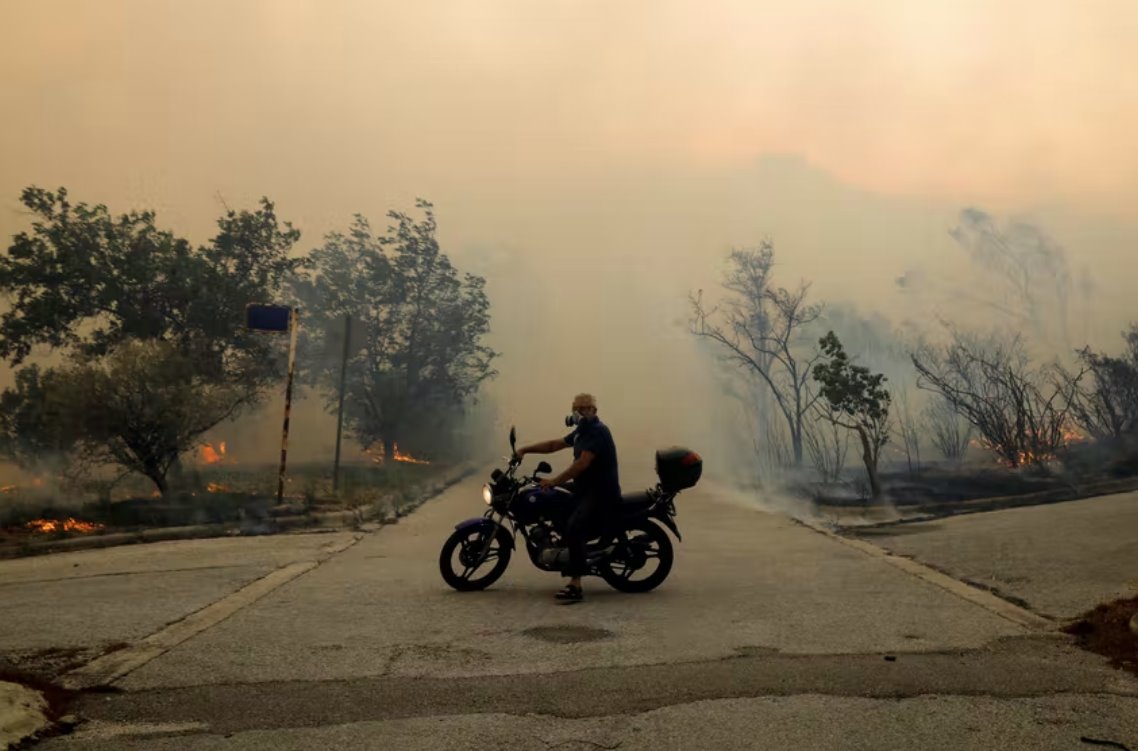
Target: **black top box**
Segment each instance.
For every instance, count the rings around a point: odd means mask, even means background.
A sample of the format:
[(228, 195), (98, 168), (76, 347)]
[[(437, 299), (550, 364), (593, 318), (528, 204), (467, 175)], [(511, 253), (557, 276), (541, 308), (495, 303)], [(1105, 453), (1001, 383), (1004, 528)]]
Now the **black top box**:
[(703, 463), (700, 455), (689, 449), (677, 446), (658, 450), (656, 454), (656, 472), (662, 488), (667, 492), (676, 492), (696, 486), (701, 476)]

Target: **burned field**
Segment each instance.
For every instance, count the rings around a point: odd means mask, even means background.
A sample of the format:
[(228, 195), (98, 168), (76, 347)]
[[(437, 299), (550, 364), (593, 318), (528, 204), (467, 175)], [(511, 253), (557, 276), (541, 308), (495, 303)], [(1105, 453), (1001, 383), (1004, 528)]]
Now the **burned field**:
[(974, 440), (967, 450), (966, 460), (954, 465), (943, 462), (929, 462), (920, 466), (906, 465), (904, 459), (894, 459), (881, 473), (882, 498), (876, 503), (868, 501), (864, 492), (857, 492), (856, 476), (851, 475), (843, 481), (799, 487), (800, 494), (809, 497), (818, 513), (840, 520), (856, 518), (863, 524), (863, 512), (890, 511), (880, 521), (887, 524), (909, 520), (925, 520), (962, 514), (1070, 501), (1138, 489), (1138, 447), (1131, 442), (1118, 443), (1073, 436), (1053, 455), (1026, 465), (1012, 466), (996, 451)]
[(177, 489), (162, 496), (142, 478), (126, 478), (112, 485), (92, 483), (66, 485), (51, 477), (35, 477), (22, 484), (10, 483), (0, 488), (0, 555), (19, 555), (21, 549), (42, 541), (176, 527), (234, 525), (244, 534), (274, 532), (273, 520), (279, 516), (348, 509), (385, 502), (394, 514), (415, 496), (419, 488), (450, 467), (445, 462), (434, 463), (397, 451), (389, 459), (380, 452), (362, 452), (341, 465), (338, 490), (334, 492), (330, 463), (298, 463), (288, 468), (282, 504), (276, 504), (278, 466), (267, 463), (243, 463), (231, 457), (224, 442), (204, 444), (183, 470)]

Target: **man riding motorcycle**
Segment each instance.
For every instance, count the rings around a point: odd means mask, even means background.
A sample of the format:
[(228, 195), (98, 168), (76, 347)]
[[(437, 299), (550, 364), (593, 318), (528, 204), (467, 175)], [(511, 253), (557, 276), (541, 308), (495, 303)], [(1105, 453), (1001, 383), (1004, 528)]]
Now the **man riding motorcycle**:
[(610, 430), (597, 416), (596, 399), (590, 394), (582, 393), (573, 398), (572, 413), (566, 423), (576, 428), (565, 437), (537, 443), (517, 449), (515, 453), (519, 459), (526, 454), (550, 454), (572, 446), (575, 461), (561, 474), (539, 481), (544, 489), (562, 485), (571, 480), (577, 505), (568, 521), (565, 538), (569, 553), (569, 564), (564, 574), (570, 577), (570, 583), (555, 595), (556, 599), (576, 603), (584, 598), (580, 579), (586, 570), (586, 544), (593, 530), (599, 527), (605, 542), (610, 539), (613, 520), (619, 508), (621, 493), (616, 449)]

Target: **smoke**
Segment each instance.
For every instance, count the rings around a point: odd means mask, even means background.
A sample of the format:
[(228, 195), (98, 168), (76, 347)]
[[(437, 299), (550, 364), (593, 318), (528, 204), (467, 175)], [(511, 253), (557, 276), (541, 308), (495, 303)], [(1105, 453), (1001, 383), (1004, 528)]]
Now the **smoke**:
[[(618, 440), (624, 483), (631, 490), (651, 483), (653, 452), (680, 443), (702, 453), (709, 482), (750, 483), (779, 423), (756, 411), (755, 385), (725, 370), (687, 333), (689, 291), (717, 291), (728, 250), (769, 237), (775, 241), (781, 285), (809, 279), (851, 353), (900, 382), (908, 366), (889, 347), (909, 320), (922, 331), (936, 315), (955, 317), (969, 310), (951, 291), (975, 289), (986, 269), (966, 264), (948, 234), (962, 201), (993, 207), (993, 214), (1057, 205), (1074, 213), (1044, 212), (1057, 243), (1079, 257), (1068, 273), (1094, 269), (1098, 323), (1087, 322), (1085, 339), (1116, 340), (1138, 235), (1128, 215), (1138, 188), (1131, 140), (1138, 114), (1128, 93), (1083, 84), (1133, 68), (1133, 45), (1123, 31), (1135, 10), (1122, 2), (1096, 16), (1071, 9), (1040, 14), (1027, 4), (958, 3), (938, 10), (880, 2), (860, 5), (727, 3), (722, 13), (698, 14), (676, 2), (644, 7), (506, 2), (431, 4), (161, 4), (111, 1), (93, 6), (30, 3), (6, 9), (18, 31), (0, 49), (0, 77), (15, 117), (0, 123), (0, 236), (23, 226), (14, 201), (25, 184), (67, 185), (78, 200), (158, 210), (160, 223), (200, 244), (225, 204), (245, 208), (265, 194), (304, 232), (300, 253), (360, 212), (377, 222), (390, 209), (410, 210), (417, 195), (436, 204), (442, 246), (459, 268), (487, 277), (499, 378), (486, 388), (486, 406), (467, 425), (471, 447), (503, 454), (510, 423), (525, 441), (560, 436), (572, 394), (590, 390)], [(274, 462), (279, 452), (284, 384), (260, 409), (212, 432), (238, 460)], [(293, 402), (289, 462), (332, 461), (336, 430), (320, 396), (307, 392)], [(930, 307), (927, 282), (952, 278), (949, 294)], [(901, 296), (892, 281), (903, 274), (915, 296)]]
[(1014, 217), (1003, 221), (978, 208), (965, 208), (948, 231), (956, 252), (951, 260), (935, 270), (928, 265), (913, 266), (897, 279), (898, 288), (921, 308), (944, 319), (972, 326), (992, 326), (1020, 331), (1038, 355), (1068, 357), (1073, 350), (1087, 343), (1091, 330), (1091, 299), (1099, 286), (1087, 264), (1074, 271), (1067, 250), (1036, 222)]
[[(717, 499), (748, 509), (756, 509), (770, 513), (786, 515), (804, 522), (815, 523), (827, 521), (825, 514), (820, 514), (813, 504), (787, 492), (771, 488), (743, 488), (733, 483), (720, 481), (712, 478), (701, 482), (701, 487), (714, 494)], [(676, 502), (682, 514), (684, 504), (682, 495)]]
[[(653, 460), (656, 449), (680, 443), (703, 454), (707, 481), (745, 488), (753, 483), (780, 417), (764, 423), (754, 409), (762, 390), (737, 371), (717, 362), (706, 346), (689, 333), (688, 293), (700, 289), (718, 296), (729, 250), (770, 236), (776, 247), (776, 283), (793, 288), (801, 278), (812, 281), (811, 299), (828, 303), (816, 334), (832, 326), (854, 356), (900, 385), (912, 377), (906, 349), (923, 334), (934, 333), (936, 315), (969, 313), (969, 308), (949, 297), (933, 298), (925, 281), (975, 288), (989, 272), (985, 267), (959, 262), (963, 256), (948, 235), (958, 216), (956, 207), (916, 204), (846, 186), (800, 159), (780, 156), (729, 172), (680, 168), (599, 172), (588, 182), (554, 174), (535, 184), (503, 182), (495, 194), (448, 188), (435, 200), (441, 245), (461, 271), (484, 275), (492, 305), (490, 345), (504, 354), (495, 364), (501, 374), (483, 392), (484, 405), (467, 426), (469, 445), (491, 460), (506, 453), (508, 425), (515, 424), (526, 443), (565, 434), (563, 419), (574, 393), (592, 391), (618, 443), (625, 490), (640, 489), (654, 483)], [(279, 457), (284, 396), (282, 382), (258, 410), (212, 431), (207, 440), (226, 440), (231, 458), (241, 462), (274, 464)], [(324, 397), (303, 389), (293, 399), (288, 462), (332, 462), (336, 419), (324, 409)], [(1066, 215), (1052, 234), (1079, 248), (1079, 258), (1105, 257), (1120, 243), (1138, 239), (1134, 231), (1088, 232), (1095, 222)], [(278, 204), (280, 216), (295, 220), (304, 234), (298, 253), (315, 246), (329, 229), (345, 229), (358, 206), (346, 200), (337, 215), (308, 223), (304, 203)], [(1104, 339), (1112, 345), (1124, 320), (1124, 295), (1110, 296), (1111, 282), (1124, 275), (1100, 263), (1099, 282)], [(411, 200), (390, 203), (369, 212), (374, 218), (389, 209), (411, 209)], [(904, 273), (914, 294), (903, 294), (893, 281)], [(344, 457), (362, 448), (345, 435)], [(328, 356), (300, 349), (298, 362)], [(159, 214), (159, 223), (180, 230), (172, 218)], [(115, 212), (149, 204), (110, 204)], [(98, 194), (76, 198), (104, 201)]]

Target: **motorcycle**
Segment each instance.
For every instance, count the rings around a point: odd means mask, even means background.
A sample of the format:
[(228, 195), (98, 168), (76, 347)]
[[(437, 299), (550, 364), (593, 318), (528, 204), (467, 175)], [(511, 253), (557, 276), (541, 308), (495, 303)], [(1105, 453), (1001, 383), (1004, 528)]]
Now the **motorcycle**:
[[(520, 537), (532, 564), (543, 571), (561, 572), (569, 560), (564, 543), (566, 525), (574, 507), (572, 489), (562, 486), (546, 489), (539, 487), (540, 475), (553, 471), (548, 462), (540, 461), (532, 475), (516, 475), (522, 461), (516, 457), (516, 430), (511, 426), (509, 436), (511, 452), (506, 469), (495, 468), (481, 491), (487, 510), (484, 515), (459, 522), (440, 550), (439, 565), (443, 580), (457, 591), (474, 591), (488, 588), (504, 574), (516, 549), (515, 538)], [(614, 515), (612, 539), (602, 539), (597, 530), (586, 547), (587, 575), (599, 576), (616, 590), (629, 593), (647, 592), (661, 585), (670, 573), (674, 558), (673, 546), (665, 528), (683, 541), (675, 520), (675, 497), (682, 491), (695, 486), (702, 474), (702, 458), (695, 452), (680, 446), (656, 451), (657, 485), (643, 492), (622, 495), (619, 513)], [(637, 577), (655, 559), (656, 568), (642, 578)]]

